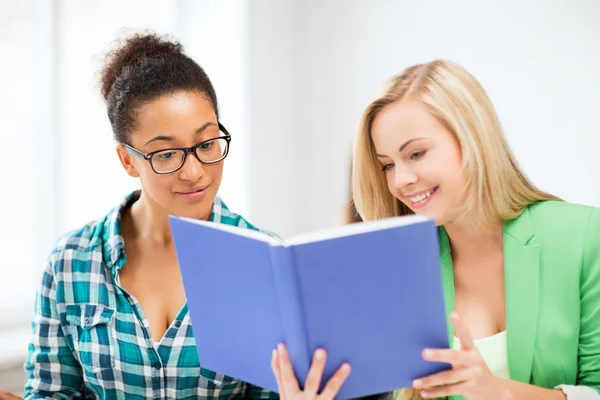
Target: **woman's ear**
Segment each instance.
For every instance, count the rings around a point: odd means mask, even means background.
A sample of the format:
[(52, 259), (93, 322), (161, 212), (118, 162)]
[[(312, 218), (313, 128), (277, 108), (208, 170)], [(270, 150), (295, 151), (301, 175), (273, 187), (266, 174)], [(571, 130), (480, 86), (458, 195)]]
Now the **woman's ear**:
[(135, 178), (139, 178), (140, 174), (137, 169), (133, 161), (133, 156), (130, 155), (122, 144), (118, 144), (116, 148), (117, 153), (120, 161), (123, 167), (128, 175)]

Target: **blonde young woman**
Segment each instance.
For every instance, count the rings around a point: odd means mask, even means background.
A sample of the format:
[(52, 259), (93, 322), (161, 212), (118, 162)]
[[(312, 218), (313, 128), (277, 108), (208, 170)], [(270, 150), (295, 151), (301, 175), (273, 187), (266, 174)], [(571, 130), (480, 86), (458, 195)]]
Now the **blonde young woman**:
[[(433, 218), (439, 226), (442, 271), (448, 315), (451, 322), (449, 336), (453, 349), (423, 349), (425, 360), (452, 363), (452, 370), (414, 380), (413, 387), (396, 393), (396, 398), (444, 398), (478, 400), (513, 399), (542, 400), (600, 400), (600, 209), (566, 203), (536, 188), (520, 170), (508, 146), (492, 104), (480, 84), (463, 68), (448, 61), (435, 61), (411, 67), (393, 79), (383, 96), (371, 103), (364, 112), (355, 152), (353, 182), (354, 201), (362, 219), (367, 220), (417, 213)], [(331, 398), (349, 372), (349, 365), (328, 383), (336, 389), (318, 395), (316, 391), (326, 355), (321, 348), (302, 392), (290, 367), (285, 349), (282, 345), (274, 354), (273, 365), (282, 399)]]
[[(412, 66), (393, 79), (383, 96), (371, 103), (364, 113), (355, 151), (353, 186), (355, 204), (361, 216), (366, 220), (416, 213), (433, 218), (439, 226), (440, 245), (447, 310), (452, 323), (450, 337), (454, 349), (424, 349), (423, 356), (426, 360), (452, 363), (452, 370), (415, 380), (412, 384), (422, 398), (460, 396), (471, 400), (516, 399), (600, 399), (600, 209), (567, 203), (538, 189), (524, 176), (508, 146), (493, 106), (481, 85), (463, 68), (451, 62), (439, 61)], [(409, 391), (403, 395), (408, 399), (414, 394)]]

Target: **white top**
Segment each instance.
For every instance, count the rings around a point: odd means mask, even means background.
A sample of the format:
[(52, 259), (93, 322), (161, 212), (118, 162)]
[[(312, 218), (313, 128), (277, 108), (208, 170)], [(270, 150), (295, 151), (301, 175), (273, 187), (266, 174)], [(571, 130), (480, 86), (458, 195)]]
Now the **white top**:
[[(507, 344), (507, 335), (505, 331), (499, 333), (482, 339), (474, 340), (475, 347), (476, 347), (489, 368), (495, 376), (505, 379), (509, 379), (508, 357)], [(600, 394), (595, 390), (589, 387), (572, 385), (560, 385), (554, 388), (559, 389), (566, 393), (567, 400), (600, 400)], [(460, 349), (460, 340), (454, 336), (453, 349)]]
[[(506, 331), (504, 331), (482, 339), (474, 340), (475, 347), (476, 347), (489, 368), (495, 376), (505, 379), (509, 379), (508, 357), (507, 344), (507, 336)], [(454, 336), (454, 349), (460, 349), (460, 340)]]

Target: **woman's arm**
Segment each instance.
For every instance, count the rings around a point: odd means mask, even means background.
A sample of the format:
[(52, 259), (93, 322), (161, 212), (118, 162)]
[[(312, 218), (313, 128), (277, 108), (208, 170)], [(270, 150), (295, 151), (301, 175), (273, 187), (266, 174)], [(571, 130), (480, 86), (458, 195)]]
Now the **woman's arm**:
[(566, 400), (567, 396), (562, 391), (542, 388), (532, 385), (510, 380), (504, 380), (504, 385), (509, 389), (510, 399), (519, 400), (519, 399), (536, 400)]
[(587, 226), (584, 246), (580, 284), (581, 312), (579, 343), (579, 363), (577, 384), (590, 387), (600, 393), (600, 209), (596, 208), (592, 212)]
[(55, 396), (67, 398), (82, 387), (82, 371), (79, 364), (73, 355), (62, 330), (56, 303), (56, 283), (52, 265), (50, 262), (44, 273), (41, 287), (36, 296), (34, 319), (32, 325), (32, 337), (25, 366), (28, 378), (25, 388), (25, 399), (41, 399)]
[(529, 399), (533, 400), (560, 399), (576, 400), (583, 399), (600, 399), (600, 210), (594, 209), (590, 217), (586, 230), (580, 282), (581, 310), (579, 345), (579, 368), (577, 386), (567, 386), (565, 390), (568, 394), (558, 390), (545, 389), (513, 381), (506, 381), (506, 385), (509, 389), (513, 399)]
[(20, 397), (19, 397), (7, 392), (0, 391), (0, 400), (24, 400)]

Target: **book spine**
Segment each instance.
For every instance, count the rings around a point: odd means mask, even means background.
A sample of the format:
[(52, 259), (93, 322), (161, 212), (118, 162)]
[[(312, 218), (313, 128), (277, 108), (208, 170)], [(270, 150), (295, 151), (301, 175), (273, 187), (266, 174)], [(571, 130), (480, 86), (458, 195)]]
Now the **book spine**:
[(271, 246), (272, 261), (281, 322), (288, 352), (297, 378), (302, 388), (311, 365), (312, 355), (308, 346), (308, 340), (303, 309), (303, 305), (298, 274), (294, 254), (294, 249), (290, 247), (278, 246)]

